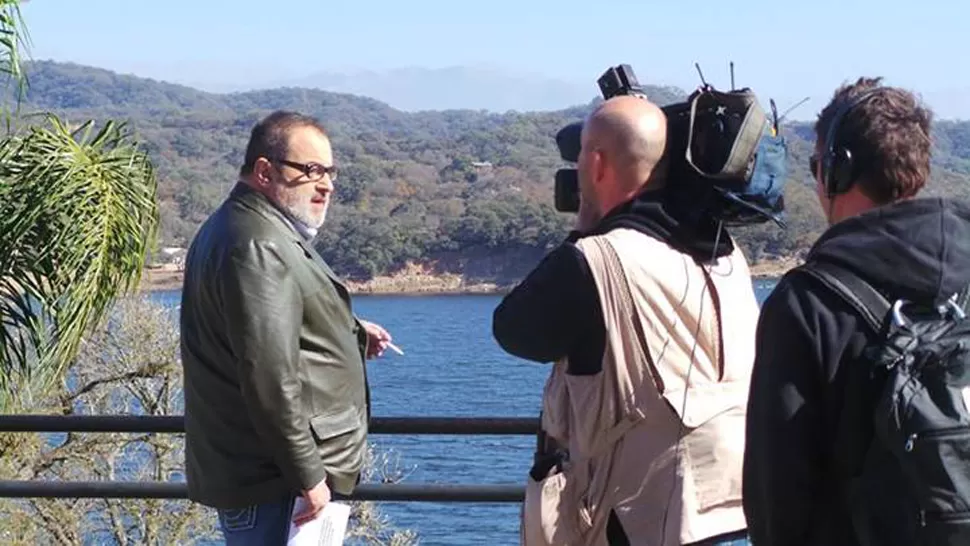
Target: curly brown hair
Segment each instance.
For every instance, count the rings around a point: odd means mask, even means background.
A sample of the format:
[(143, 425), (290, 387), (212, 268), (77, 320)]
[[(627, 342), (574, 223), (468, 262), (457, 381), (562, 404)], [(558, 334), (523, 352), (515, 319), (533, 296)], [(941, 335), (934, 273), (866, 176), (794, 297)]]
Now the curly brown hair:
[[(843, 117), (836, 133), (835, 145), (849, 148), (853, 154), (853, 176), (864, 194), (878, 204), (885, 204), (915, 196), (926, 184), (930, 175), (931, 140), (930, 133), (932, 113), (913, 93), (896, 87), (880, 87), (881, 90), (857, 105)], [(882, 78), (863, 78), (852, 84), (843, 85), (835, 91), (832, 99), (819, 115), (815, 128), (818, 145), (823, 150), (827, 144), (823, 141), (839, 107), (868, 89), (881, 86)]]

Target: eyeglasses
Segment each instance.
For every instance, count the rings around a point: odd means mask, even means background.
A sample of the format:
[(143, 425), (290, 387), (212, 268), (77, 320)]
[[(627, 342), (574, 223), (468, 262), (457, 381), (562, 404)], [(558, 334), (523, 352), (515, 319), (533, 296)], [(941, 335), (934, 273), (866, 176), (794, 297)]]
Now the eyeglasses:
[(338, 169), (335, 165), (325, 166), (316, 162), (300, 163), (278, 158), (271, 160), (277, 163), (288, 166), (301, 171), (311, 181), (315, 182), (321, 180), (329, 174), (331, 180), (336, 180), (338, 173)]

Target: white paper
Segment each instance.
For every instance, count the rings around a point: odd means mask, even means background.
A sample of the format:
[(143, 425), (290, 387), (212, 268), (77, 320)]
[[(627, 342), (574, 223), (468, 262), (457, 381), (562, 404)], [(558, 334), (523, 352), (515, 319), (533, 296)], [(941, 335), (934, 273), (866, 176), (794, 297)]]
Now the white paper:
[(331, 501), (327, 503), (314, 519), (298, 526), (292, 520), (292, 516), (302, 512), (306, 504), (304, 497), (296, 497), (292, 514), (287, 546), (339, 546), (343, 544), (348, 524), (350, 512), (350, 505)]

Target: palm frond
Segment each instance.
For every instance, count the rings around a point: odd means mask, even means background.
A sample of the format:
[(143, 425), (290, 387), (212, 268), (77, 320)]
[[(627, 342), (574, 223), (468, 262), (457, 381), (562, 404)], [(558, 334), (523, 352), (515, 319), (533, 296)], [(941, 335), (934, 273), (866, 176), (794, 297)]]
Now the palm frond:
[(46, 115), (46, 124), (29, 127), (22, 133), (0, 141), (0, 317), (4, 318), (0, 336), (0, 392), (5, 378), (42, 374), (56, 381), (73, 358), (86, 331), (102, 320), (115, 298), (136, 287), (158, 227), (157, 182), (151, 160), (132, 141), (125, 125), (110, 121), (99, 128), (90, 120), (73, 131), (53, 115)]
[(29, 35), (20, 12), (21, 0), (0, 0), (0, 76), (7, 79), (6, 83), (13, 83), (16, 90), (16, 103), (18, 108), (28, 88), (28, 78), (22, 68), (22, 62), (29, 47)]

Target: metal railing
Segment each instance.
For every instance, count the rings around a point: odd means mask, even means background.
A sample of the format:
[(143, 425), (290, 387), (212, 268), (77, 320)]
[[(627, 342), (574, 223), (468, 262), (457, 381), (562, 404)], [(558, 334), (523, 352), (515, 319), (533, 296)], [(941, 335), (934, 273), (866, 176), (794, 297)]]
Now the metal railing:
[[(0, 415), (0, 433), (184, 433), (184, 420), (182, 416), (86, 415)], [(132, 482), (110, 481), (76, 482), (21, 480), (0, 480), (0, 498), (134, 498), (187, 499), (187, 488), (184, 482)], [(522, 502), (525, 487), (519, 484), (441, 484), (421, 483), (371, 484), (361, 483), (350, 496), (334, 495), (343, 500), (453, 502)], [(373, 435), (531, 435), (537, 432), (539, 424), (538, 418), (467, 417), (376, 417), (371, 419), (369, 430)]]

